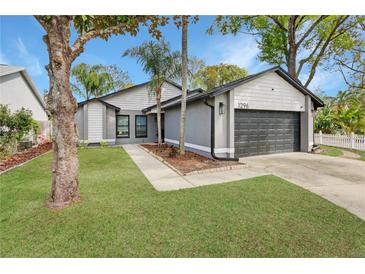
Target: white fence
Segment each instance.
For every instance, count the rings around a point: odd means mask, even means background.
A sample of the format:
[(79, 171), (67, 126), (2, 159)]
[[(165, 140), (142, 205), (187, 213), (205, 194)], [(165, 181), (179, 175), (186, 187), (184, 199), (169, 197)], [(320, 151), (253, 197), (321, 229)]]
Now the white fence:
[(347, 135), (324, 134), (323, 134), (322, 135), (322, 132), (314, 134), (314, 140), (315, 144), (321, 144), (330, 146), (346, 148), (360, 150), (365, 150), (365, 136), (363, 135), (357, 135), (353, 134)]

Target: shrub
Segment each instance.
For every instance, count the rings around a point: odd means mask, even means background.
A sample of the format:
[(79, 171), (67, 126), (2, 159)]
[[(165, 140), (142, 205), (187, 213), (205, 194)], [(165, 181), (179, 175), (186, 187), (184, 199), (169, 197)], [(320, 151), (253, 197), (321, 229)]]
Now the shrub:
[(170, 146), (169, 151), (169, 157), (172, 158), (176, 157), (178, 154), (178, 149), (176, 147), (172, 146)]
[(103, 147), (108, 147), (108, 142), (104, 140), (100, 141), (100, 147), (105, 148)]
[(40, 128), (39, 123), (32, 118), (32, 112), (28, 109), (22, 108), (16, 112), (12, 113), (7, 105), (0, 104), (0, 151), (2, 155), (12, 154), (17, 152), (17, 142), (21, 140), (25, 137), (30, 133), (38, 134)]
[(86, 149), (88, 147), (89, 141), (87, 140), (83, 140), (85, 141), (80, 141), (79, 143), (79, 147), (82, 149)]

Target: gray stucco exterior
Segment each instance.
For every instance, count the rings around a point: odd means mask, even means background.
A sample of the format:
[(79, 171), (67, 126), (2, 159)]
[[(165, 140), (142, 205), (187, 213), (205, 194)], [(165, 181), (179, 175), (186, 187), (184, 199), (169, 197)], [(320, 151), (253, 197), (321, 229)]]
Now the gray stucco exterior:
[[(211, 117), (210, 108), (202, 101), (198, 101), (187, 105), (186, 116), (186, 133), (185, 140), (187, 149), (204, 155), (210, 157), (211, 131)], [(179, 140), (180, 131), (180, 106), (176, 106), (165, 110), (165, 142), (172, 145), (177, 145)]]

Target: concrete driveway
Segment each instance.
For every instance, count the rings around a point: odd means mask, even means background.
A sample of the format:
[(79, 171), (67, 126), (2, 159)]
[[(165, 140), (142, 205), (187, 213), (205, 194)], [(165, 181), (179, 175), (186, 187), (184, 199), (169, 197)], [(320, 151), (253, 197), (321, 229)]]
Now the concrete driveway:
[(332, 202), (346, 209), (356, 215), (365, 220), (365, 162), (358, 160), (346, 159), (306, 153), (286, 153), (284, 154), (279, 154), (241, 158), (240, 161), (247, 163), (249, 167), (266, 171), (287, 180), (323, 197)]

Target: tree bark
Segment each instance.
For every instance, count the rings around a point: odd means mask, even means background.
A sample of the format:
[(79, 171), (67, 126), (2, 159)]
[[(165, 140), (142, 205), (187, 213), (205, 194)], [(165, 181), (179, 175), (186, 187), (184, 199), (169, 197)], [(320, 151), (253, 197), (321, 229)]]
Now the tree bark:
[(53, 130), (52, 137), (53, 147), (52, 184), (50, 201), (48, 205), (52, 208), (62, 208), (73, 202), (80, 200), (78, 175), (79, 163), (77, 155), (77, 147), (78, 139), (74, 117), (77, 110), (77, 104), (75, 99), (72, 95), (69, 80), (72, 60), (70, 56), (71, 50), (69, 46), (70, 26), (70, 19), (64, 15), (59, 17), (54, 17), (48, 25), (48, 33), (44, 38), (48, 48), (49, 58), (49, 65), (47, 66), (50, 82), (50, 92), (47, 98), (47, 107), (53, 119)]
[(187, 63), (187, 40), (188, 24), (186, 16), (182, 16), (182, 95), (181, 100), (180, 123), (180, 127), (179, 150), (179, 154), (184, 156), (185, 152), (185, 128), (186, 112), (186, 108), (187, 86), (187, 76), (188, 72)]
[(156, 100), (157, 116), (157, 120), (158, 138), (158, 146), (161, 146), (162, 144), (161, 126), (161, 88), (158, 88), (156, 91)]
[(295, 38), (296, 40), (295, 33), (296, 29), (295, 28), (295, 21), (297, 17), (298, 16), (292, 16), (289, 18), (288, 27), (288, 42), (289, 46), (288, 53), (288, 62), (287, 67), (288, 65), (288, 71), (289, 75), (290, 75), (296, 79), (298, 79), (297, 77), (296, 70), (296, 66), (297, 48)]

